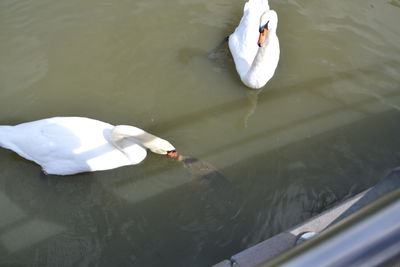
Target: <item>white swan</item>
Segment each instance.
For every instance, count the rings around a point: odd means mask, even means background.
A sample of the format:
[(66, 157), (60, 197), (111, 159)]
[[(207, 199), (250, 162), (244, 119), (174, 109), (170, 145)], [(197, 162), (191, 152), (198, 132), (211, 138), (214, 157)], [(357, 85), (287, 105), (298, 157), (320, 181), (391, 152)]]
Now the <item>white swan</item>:
[(147, 156), (146, 148), (155, 153), (176, 157), (175, 147), (167, 141), (146, 132), (136, 127), (123, 125), (116, 126), (96, 120), (82, 117), (54, 117), (20, 124), (15, 126), (0, 126), (0, 146), (12, 150), (21, 156), (40, 165), (46, 174), (69, 175), (84, 172), (112, 169), (122, 166), (138, 164)]
[(235, 63), (237, 72), (238, 72), (243, 83), (248, 87), (256, 89), (263, 87), (273, 76), (279, 60), (280, 51), (278, 38), (276, 34), (278, 20), (277, 13), (273, 10), (269, 10), (268, 0), (250, 0), (245, 4), (242, 18), (234, 33), (229, 36), (229, 47)]

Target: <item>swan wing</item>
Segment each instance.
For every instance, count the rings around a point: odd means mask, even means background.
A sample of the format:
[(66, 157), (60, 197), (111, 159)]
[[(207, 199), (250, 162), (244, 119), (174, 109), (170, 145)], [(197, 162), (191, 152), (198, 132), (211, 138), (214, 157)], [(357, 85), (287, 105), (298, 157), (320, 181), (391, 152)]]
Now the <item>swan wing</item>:
[[(43, 130), (50, 125), (47, 119), (32, 122), (24, 123), (14, 126), (9, 127), (7, 133), (7, 142), (3, 143), (5, 147), (12, 150), (17, 153), (21, 156), (25, 158), (36, 162), (40, 164), (38, 161), (39, 159), (50, 157), (55, 148), (55, 140), (45, 134)], [(69, 140), (66, 140), (66, 143), (69, 143)]]
[(92, 119), (76, 117), (63, 117), (56, 119), (45, 127), (41, 128), (41, 132), (43, 136), (47, 137), (48, 142), (54, 142), (56, 149), (48, 148), (49, 151), (52, 156), (52, 160), (42, 165), (48, 173), (60, 172), (60, 170), (67, 170), (70, 174), (88, 171), (106, 170), (128, 165), (137, 164), (144, 160), (147, 154), (146, 149), (135, 143), (127, 143), (129, 156), (115, 147), (110, 140), (110, 135), (113, 125)]
[(244, 7), (243, 16), (238, 26), (235, 30), (229, 37), (229, 47), (235, 63), (238, 72), (240, 76), (245, 75), (249, 69), (257, 53), (258, 48), (257, 43), (259, 33), (258, 29), (259, 29), (260, 18), (263, 13), (269, 9), (268, 0), (249, 0)]

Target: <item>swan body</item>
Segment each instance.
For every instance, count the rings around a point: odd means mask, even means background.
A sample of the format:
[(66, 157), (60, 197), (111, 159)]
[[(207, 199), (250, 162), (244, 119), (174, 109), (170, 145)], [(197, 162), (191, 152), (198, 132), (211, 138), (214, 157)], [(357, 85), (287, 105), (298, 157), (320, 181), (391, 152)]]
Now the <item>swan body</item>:
[(280, 52), (279, 41), (276, 32), (278, 20), (277, 13), (273, 10), (269, 10), (268, 0), (249, 0), (244, 7), (243, 16), (237, 28), (229, 37), (229, 47), (235, 63), (236, 69), (243, 83), (247, 86), (254, 89), (258, 89), (264, 86), (272, 77), (278, 64)]
[(97, 120), (81, 117), (54, 117), (20, 124), (15, 126), (0, 126), (0, 146), (12, 150), (21, 156), (40, 165), (46, 174), (69, 175), (77, 173), (111, 169), (123, 166), (138, 164), (147, 156), (146, 148), (156, 153), (166, 155), (171, 152), (175, 152), (175, 148), (167, 141), (146, 132), (138, 127), (122, 125), (116, 126)]

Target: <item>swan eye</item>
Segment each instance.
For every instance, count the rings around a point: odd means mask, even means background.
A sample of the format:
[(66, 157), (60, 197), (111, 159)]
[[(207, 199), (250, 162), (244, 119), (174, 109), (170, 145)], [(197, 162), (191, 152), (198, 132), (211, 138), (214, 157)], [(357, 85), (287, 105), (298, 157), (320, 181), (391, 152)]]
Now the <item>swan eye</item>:
[(269, 30), (268, 25), (270, 21), (269, 21), (264, 25), (264, 29), (265, 27), (268, 31)]
[(260, 27), (259, 30), (260, 33), (263, 33), (264, 29), (265, 29), (269, 30), (268, 26), (269, 22), (269, 20), (265, 25)]

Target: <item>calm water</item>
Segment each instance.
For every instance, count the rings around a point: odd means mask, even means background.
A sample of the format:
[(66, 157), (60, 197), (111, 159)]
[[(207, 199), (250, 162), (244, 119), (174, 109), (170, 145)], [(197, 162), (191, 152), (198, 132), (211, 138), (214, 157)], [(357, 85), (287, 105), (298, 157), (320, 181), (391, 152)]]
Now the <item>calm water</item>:
[(209, 266), (324, 210), (328, 207), (373, 185), (392, 168), (398, 166), (400, 158), (400, 4), (399, 0), (269, 1), (279, 16), (278, 34), (281, 44), (281, 60), (275, 76), (262, 91), (249, 91), (240, 82), (227, 47), (220, 50), (216, 59), (207, 59), (207, 53), (235, 28), (240, 19), (244, 1), (163, 0), (99, 1), (2, 0), (0, 4), (0, 124), (13, 124), (53, 116), (85, 116), (117, 124), (136, 125), (171, 141), (182, 154), (196, 157), (214, 166), (228, 181), (221, 183), (200, 177), (178, 163), (157, 155), (149, 155), (143, 164), (107, 171), (65, 177), (43, 176), (37, 166), (4, 149), (0, 149), (0, 265), (65, 266)]

